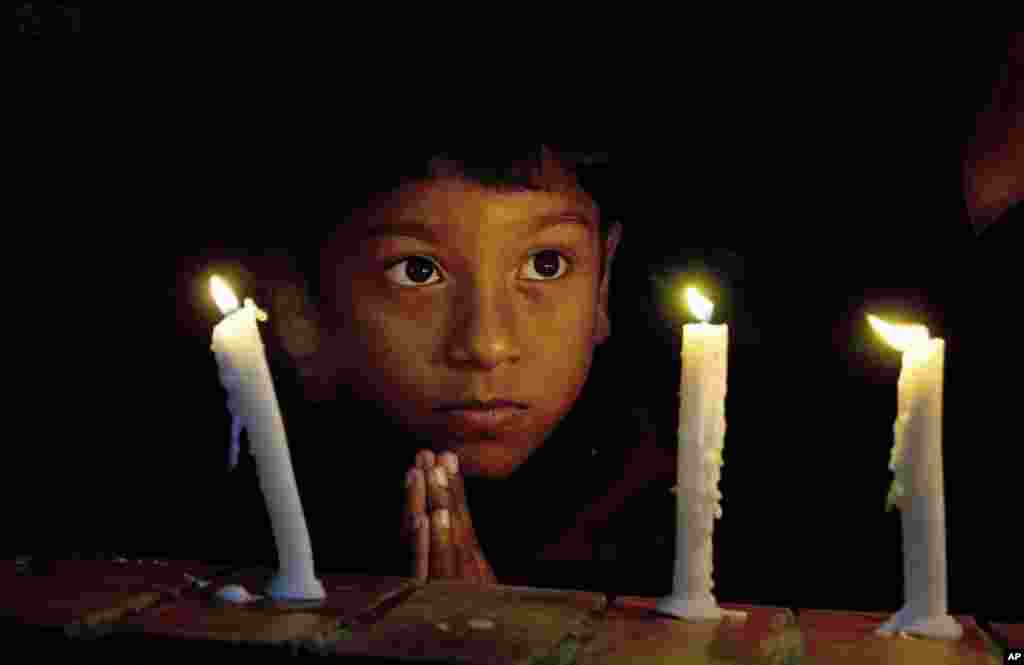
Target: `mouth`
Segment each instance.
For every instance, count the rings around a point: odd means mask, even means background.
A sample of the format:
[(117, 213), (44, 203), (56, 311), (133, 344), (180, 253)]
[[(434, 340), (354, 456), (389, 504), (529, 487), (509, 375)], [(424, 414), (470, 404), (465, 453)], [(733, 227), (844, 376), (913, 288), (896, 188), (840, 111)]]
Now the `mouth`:
[(523, 415), (529, 407), (524, 403), (507, 400), (492, 400), (488, 401), (471, 400), (467, 401), (445, 403), (434, 410), (443, 414), (451, 427), (458, 432), (469, 435), (496, 431), (513, 423)]
[(471, 400), (451, 402), (444, 403), (435, 409), (437, 411), (447, 412), (452, 411), (490, 411), (509, 408), (512, 409), (525, 409), (529, 407), (526, 404), (509, 400), (499, 399), (489, 401)]

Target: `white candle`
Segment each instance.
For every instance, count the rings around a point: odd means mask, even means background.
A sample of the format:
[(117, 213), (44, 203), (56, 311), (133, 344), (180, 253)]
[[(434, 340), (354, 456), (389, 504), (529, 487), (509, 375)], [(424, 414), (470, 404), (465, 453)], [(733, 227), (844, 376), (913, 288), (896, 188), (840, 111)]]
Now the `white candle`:
[(660, 611), (689, 620), (718, 620), (723, 614), (712, 592), (712, 539), (714, 520), (721, 517), (719, 482), (723, 460), (725, 428), (725, 401), (727, 385), (728, 326), (708, 324), (714, 306), (692, 288), (687, 290), (688, 305), (702, 323), (684, 325), (681, 356), (681, 378), (676, 492), (677, 510), (676, 556), (672, 594), (660, 600), (657, 607)]
[(212, 347), (219, 367), (221, 380), (228, 393), (228, 407), (232, 415), (232, 466), (237, 460), (238, 435), (243, 427), (248, 433), (251, 452), (257, 464), (260, 483), (271, 522), (279, 561), (279, 571), (268, 585), (267, 592), (273, 599), (314, 600), (326, 598), (325, 590), (315, 575), (311, 544), (296, 484), (282, 418), (256, 320), (266, 320), (266, 315), (248, 298), (240, 309), (237, 299), (227, 285), (217, 277), (212, 277), (211, 288), (215, 299), (226, 316), (214, 329)]
[(878, 632), (882, 634), (901, 632), (945, 639), (959, 639), (963, 633), (960, 624), (948, 614), (945, 513), (943, 484), (942, 435), (944, 340), (930, 337), (925, 326), (896, 326), (870, 316), (871, 326), (893, 346), (902, 351), (902, 364), (898, 387), (898, 412), (894, 427), (894, 442), (889, 465), (895, 476), (888, 500), (901, 509), (904, 580), (904, 606)]

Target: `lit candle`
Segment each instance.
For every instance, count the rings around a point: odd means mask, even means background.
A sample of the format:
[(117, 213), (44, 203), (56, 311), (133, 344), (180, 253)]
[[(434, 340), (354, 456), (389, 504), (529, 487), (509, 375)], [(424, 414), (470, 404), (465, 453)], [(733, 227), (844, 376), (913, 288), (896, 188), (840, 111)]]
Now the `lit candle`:
[(266, 321), (266, 315), (248, 298), (240, 309), (237, 298), (224, 281), (215, 276), (211, 280), (211, 291), (225, 318), (214, 328), (212, 348), (218, 364), (221, 380), (228, 394), (228, 408), (232, 415), (231, 466), (237, 462), (238, 438), (243, 427), (248, 433), (251, 453), (256, 461), (260, 483), (271, 522), (279, 561), (279, 571), (268, 584), (267, 591), (272, 598), (291, 600), (318, 600), (327, 597), (324, 588), (315, 576), (311, 545), (293, 471), (282, 418), (256, 320)]
[(686, 290), (688, 307), (701, 322), (683, 326), (681, 361), (681, 378), (676, 491), (677, 511), (676, 556), (672, 594), (659, 600), (659, 611), (690, 620), (718, 620), (723, 614), (712, 592), (712, 539), (714, 520), (722, 516), (720, 501), (722, 496), (718, 488), (723, 460), (725, 429), (725, 401), (727, 386), (728, 325), (709, 324), (714, 305), (693, 288)]
[(904, 606), (878, 630), (882, 634), (901, 632), (945, 639), (959, 639), (963, 633), (960, 624), (948, 614), (945, 513), (943, 484), (942, 435), (944, 340), (930, 337), (926, 327), (893, 325), (869, 315), (870, 324), (888, 343), (902, 352), (902, 363), (898, 387), (898, 409), (894, 429), (894, 442), (889, 465), (894, 474), (888, 502), (901, 510), (904, 580)]

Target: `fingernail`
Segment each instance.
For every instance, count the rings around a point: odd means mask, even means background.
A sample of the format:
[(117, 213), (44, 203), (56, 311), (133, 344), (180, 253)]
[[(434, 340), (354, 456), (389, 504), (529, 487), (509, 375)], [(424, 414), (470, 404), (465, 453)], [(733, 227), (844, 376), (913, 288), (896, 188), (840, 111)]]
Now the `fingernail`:
[(416, 524), (417, 529), (426, 529), (429, 525), (429, 518), (425, 515), (419, 515), (417, 519)]
[(446, 488), (448, 487), (448, 477), (443, 468), (436, 465), (431, 471), (434, 481), (439, 487)]
[(436, 513), (436, 521), (438, 526), (443, 529), (447, 529), (450, 528), (450, 517), (448, 509), (439, 509)]
[(442, 455), (442, 461), (449, 474), (453, 476), (458, 473), (458, 460), (455, 454), (449, 452)]
[(405, 485), (407, 489), (411, 487), (415, 479), (415, 470), (410, 468), (406, 475), (405, 481)]

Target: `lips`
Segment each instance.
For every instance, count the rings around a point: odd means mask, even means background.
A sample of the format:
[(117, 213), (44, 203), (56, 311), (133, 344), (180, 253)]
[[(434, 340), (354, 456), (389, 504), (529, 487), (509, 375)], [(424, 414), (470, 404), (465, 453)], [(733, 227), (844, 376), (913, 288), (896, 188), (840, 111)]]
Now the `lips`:
[(507, 428), (521, 418), (528, 408), (524, 403), (500, 399), (487, 401), (473, 400), (446, 403), (435, 410), (444, 415), (448, 427), (455, 432), (467, 436), (499, 431)]
[(508, 408), (526, 409), (527, 405), (523, 403), (510, 400), (499, 399), (486, 401), (476, 400), (468, 400), (444, 403), (435, 410), (440, 411), (451, 411), (455, 410), (464, 411), (485, 411)]

